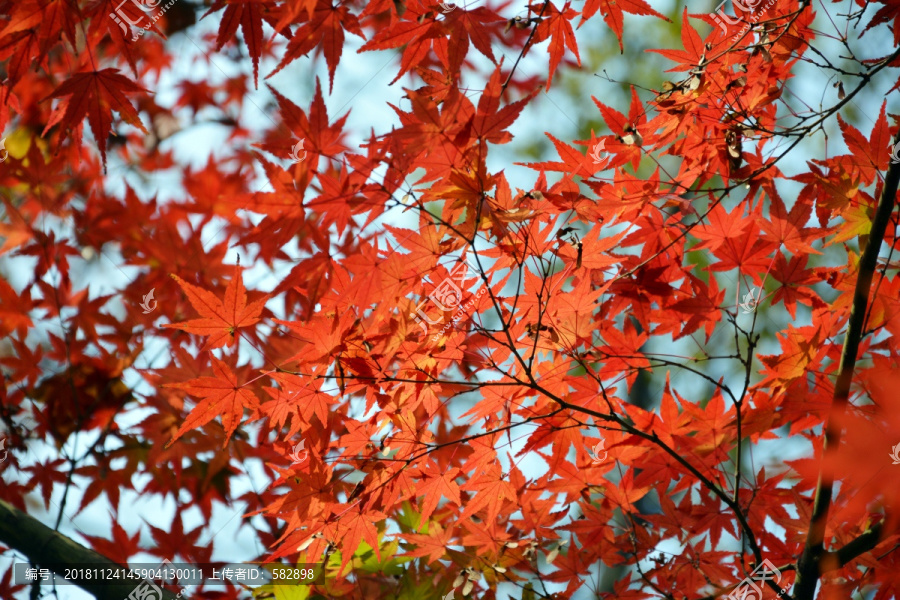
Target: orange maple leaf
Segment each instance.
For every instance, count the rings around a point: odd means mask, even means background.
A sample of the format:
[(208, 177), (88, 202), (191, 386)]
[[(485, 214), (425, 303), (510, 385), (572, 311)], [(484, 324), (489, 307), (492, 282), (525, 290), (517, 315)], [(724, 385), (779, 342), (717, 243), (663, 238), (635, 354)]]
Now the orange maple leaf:
[(407, 533), (401, 534), (403, 538), (414, 544), (416, 548), (407, 552), (404, 556), (411, 557), (427, 557), (429, 563), (434, 563), (444, 556), (447, 550), (447, 546), (452, 544), (451, 540), (453, 531), (452, 527), (444, 531), (439, 522), (431, 522), (429, 526), (428, 534), (419, 534)]
[(575, 34), (570, 21), (578, 15), (578, 11), (569, 8), (568, 1), (561, 12), (551, 4), (549, 10), (535, 30), (534, 43), (539, 43), (549, 39), (548, 51), (549, 55), (549, 73), (545, 90), (549, 90), (553, 76), (567, 48), (575, 55), (578, 65), (581, 65)]
[(163, 327), (179, 329), (191, 333), (210, 336), (201, 350), (215, 349), (225, 345), (234, 345), (236, 329), (253, 325), (259, 321), (261, 312), (268, 299), (268, 294), (248, 305), (239, 264), (236, 264), (234, 274), (226, 289), (224, 303), (210, 292), (186, 282), (176, 275), (172, 275), (187, 295), (192, 305), (204, 318), (178, 323), (164, 324)]
[(820, 327), (812, 326), (796, 328), (789, 324), (787, 330), (778, 336), (781, 345), (782, 353), (774, 355), (760, 355), (759, 357), (765, 367), (766, 378), (761, 385), (772, 385), (776, 390), (786, 386), (792, 381), (805, 376), (809, 369), (820, 361), (823, 353), (821, 346), (822, 332)]
[(500, 468), (495, 466), (479, 477), (474, 477), (462, 487), (468, 490), (477, 490), (477, 494), (469, 500), (463, 513), (460, 517), (461, 522), (467, 517), (474, 514), (483, 508), (487, 508), (487, 522), (494, 522), (500, 512), (505, 499), (515, 502), (517, 498), (515, 488), (501, 476)]
[(416, 496), (424, 496), (421, 513), (420, 528), (426, 524), (436, 508), (442, 496), (455, 502), (458, 506), (462, 504), (459, 487), (454, 480), (458, 475), (458, 470), (453, 468), (442, 470), (435, 464), (431, 462), (423, 472), (423, 482), (416, 489)]
[(354, 511), (347, 514), (336, 524), (336, 538), (340, 540), (342, 563), (340, 569), (343, 573), (344, 568), (352, 559), (363, 540), (374, 550), (376, 557), (380, 562), (380, 547), (376, 523), (386, 518), (386, 514), (376, 511), (363, 511), (361, 507), (357, 506)]

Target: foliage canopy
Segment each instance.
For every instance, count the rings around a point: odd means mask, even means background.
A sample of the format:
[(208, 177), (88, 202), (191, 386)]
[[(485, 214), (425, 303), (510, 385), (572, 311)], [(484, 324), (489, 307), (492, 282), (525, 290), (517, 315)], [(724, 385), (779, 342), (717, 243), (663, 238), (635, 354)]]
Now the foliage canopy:
[[(6, 427), (2, 500), (25, 511), (36, 493), (59, 527), (95, 502), (110, 507), (111, 532), (81, 531), (81, 543), (120, 562), (144, 552), (169, 560), (208, 562), (234, 545), (216, 535), (214, 507), (236, 512), (260, 549), (258, 560), (325, 564), (323, 579), (292, 591), (197, 588), (192, 598), (415, 598), (465, 597), (691, 599), (738, 595), (765, 560), (780, 571), (757, 591), (765, 598), (892, 598), (899, 582), (900, 486), (895, 446), (900, 440), (900, 280), (897, 260), (898, 124), (887, 108), (900, 84), (900, 8), (893, 2), (735, 2), (733, 15), (662, 13), (642, 0), (445, 4), (412, 0), (217, 0), (201, 5), (185, 0), (27, 0), (0, 2), (4, 159), (0, 166), (0, 369), (0, 415)], [(597, 82), (598, 89), (626, 90), (627, 103), (596, 91), (590, 120), (603, 123), (603, 132), (584, 126), (572, 140), (540, 122), (555, 155), (492, 167), (514, 153), (521, 116), (587, 59), (585, 31), (609, 28), (622, 51), (641, 33), (632, 24), (680, 28), (681, 47), (649, 49), (670, 63), (673, 81)], [(396, 120), (355, 132), (325, 101), (355, 57), (348, 49), (388, 56), (403, 98), (389, 103)], [(248, 72), (207, 79), (173, 78), (177, 39), (200, 47), (211, 65), (249, 55)], [(191, 167), (174, 152), (184, 133), (211, 121), (228, 130), (227, 150)], [(323, 59), (327, 74), (299, 104), (268, 77)], [(138, 495), (174, 504), (174, 521), (135, 523), (123, 498)], [(267, 89), (274, 102), (268, 127), (250, 127), (245, 104)], [(165, 174), (178, 180), (162, 193), (145, 183)], [(26, 597), (5, 572), (0, 595)], [(827, 79), (829, 87), (808, 93), (809, 71)], [(169, 104), (156, 94), (163, 82), (177, 92)], [(877, 112), (859, 109), (885, 94)], [(41, 549), (16, 548), (35, 562)], [(102, 264), (118, 273), (98, 282)]]

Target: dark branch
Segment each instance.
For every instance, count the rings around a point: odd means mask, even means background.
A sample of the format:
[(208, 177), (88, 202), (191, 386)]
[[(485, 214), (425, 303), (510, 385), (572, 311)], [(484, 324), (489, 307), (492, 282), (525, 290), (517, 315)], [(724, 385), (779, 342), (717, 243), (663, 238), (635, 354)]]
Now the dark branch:
[[(120, 565), (47, 526), (4, 501), (0, 500), (0, 542), (20, 552), (29, 558), (32, 563), (52, 570), (58, 575), (63, 576), (66, 565), (90, 565), (105, 569), (116, 569), (125, 572)], [(140, 581), (131, 579), (129, 583), (111, 583), (109, 579), (102, 585), (98, 585), (97, 581), (81, 581), (76, 584), (99, 600), (121, 600), (128, 597)], [(167, 590), (163, 590), (163, 600), (176, 600), (177, 596)]]
[(841, 568), (859, 556), (871, 550), (880, 543), (882, 537), (883, 529), (882, 523), (878, 523), (868, 529), (836, 552), (829, 552), (824, 555), (820, 571), (822, 573)]
[[(842, 433), (842, 420), (849, 398), (851, 383), (863, 330), (871, 284), (876, 267), (881, 246), (894, 205), (900, 178), (900, 164), (891, 163), (887, 173), (878, 206), (872, 222), (869, 240), (863, 252), (859, 265), (859, 270), (831, 408), (826, 426), (824, 448), (819, 479), (815, 496), (810, 526), (805, 546), (798, 563), (798, 573), (793, 596), (795, 600), (812, 600), (821, 571), (820, 564), (824, 556), (824, 538), (827, 520), (832, 497), (834, 478), (833, 458), (838, 449)], [(900, 132), (895, 136), (894, 145), (900, 141)]]

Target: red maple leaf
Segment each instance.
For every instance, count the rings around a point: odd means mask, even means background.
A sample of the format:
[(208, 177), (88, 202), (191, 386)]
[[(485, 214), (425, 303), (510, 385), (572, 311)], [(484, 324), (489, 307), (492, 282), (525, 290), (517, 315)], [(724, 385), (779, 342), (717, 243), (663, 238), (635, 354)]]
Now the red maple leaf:
[[(99, 71), (94, 71), (75, 74), (58, 87), (49, 97), (72, 96), (59, 104), (49, 120), (42, 135), (46, 133), (53, 125), (60, 123), (66, 132), (65, 137), (71, 129), (77, 128), (86, 115), (100, 150), (105, 170), (106, 158), (107, 138), (112, 127), (112, 110), (116, 110), (126, 122), (147, 133), (135, 109), (124, 94), (148, 91), (126, 77), (120, 74), (118, 69), (109, 68)], [(81, 139), (76, 134), (76, 140)]]
[[(229, 1), (217, 0), (207, 12), (205, 16), (225, 8), (219, 29), (216, 44), (216, 50), (222, 49), (225, 43), (234, 39), (239, 25), (253, 63), (254, 79), (254, 87), (258, 87), (258, 74), (259, 62), (264, 44), (262, 22), (269, 9), (268, 2), (260, 2), (256, 0)], [(270, 20), (270, 25), (276, 26), (274, 22)]]
[(223, 361), (211, 356), (213, 371), (217, 377), (198, 377), (182, 383), (163, 385), (167, 387), (181, 389), (202, 399), (194, 408), (168, 445), (170, 445), (188, 431), (201, 427), (216, 417), (221, 415), (226, 437), (223, 447), (227, 445), (229, 439), (241, 421), (245, 407), (255, 410), (259, 407), (258, 399), (250, 390), (240, 386), (234, 373)]
[(582, 18), (578, 25), (578, 28), (600, 10), (606, 23), (615, 33), (619, 42), (620, 52), (624, 50), (622, 41), (624, 24), (623, 13), (642, 15), (652, 15), (670, 21), (667, 17), (656, 11), (643, 0), (586, 0), (582, 13)]
[(555, 71), (562, 59), (566, 48), (574, 53), (579, 67), (581, 63), (574, 31), (570, 21), (577, 16), (578, 12), (570, 8), (570, 2), (566, 2), (562, 10), (557, 10), (553, 4), (548, 5), (549, 11), (543, 15), (543, 19), (535, 30), (534, 43), (539, 43), (549, 38), (548, 52), (550, 56), (548, 77), (546, 87), (548, 91)]
[(186, 282), (176, 275), (172, 275), (187, 295), (192, 305), (204, 318), (192, 320), (180, 323), (164, 324), (163, 327), (179, 329), (194, 334), (210, 336), (202, 348), (205, 350), (218, 348), (224, 345), (233, 345), (236, 340), (235, 334), (240, 327), (248, 327), (257, 323), (268, 298), (268, 294), (248, 304), (239, 263), (234, 267), (234, 274), (225, 292), (224, 302), (208, 291)]
[(314, 12), (311, 20), (301, 26), (291, 39), (280, 63), (267, 77), (272, 77), (289, 63), (300, 57), (305, 56), (317, 46), (321, 48), (325, 55), (329, 73), (330, 92), (333, 88), (335, 71), (339, 63), (344, 44), (344, 29), (360, 37), (365, 39), (356, 16), (351, 13), (346, 6), (327, 3), (319, 3)]

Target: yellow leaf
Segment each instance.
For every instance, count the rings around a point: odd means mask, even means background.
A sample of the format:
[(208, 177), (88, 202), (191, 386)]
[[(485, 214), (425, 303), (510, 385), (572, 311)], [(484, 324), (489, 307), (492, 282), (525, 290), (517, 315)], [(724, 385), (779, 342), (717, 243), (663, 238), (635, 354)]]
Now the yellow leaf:
[(863, 204), (859, 204), (855, 206), (849, 206), (840, 213), (846, 222), (846, 226), (840, 228), (836, 236), (832, 239), (832, 243), (844, 242), (858, 235), (866, 235), (870, 232), (872, 224), (871, 215), (871, 208)]
[(274, 590), (276, 600), (306, 600), (310, 595), (310, 586), (306, 585), (278, 585), (271, 588)]
[(28, 129), (20, 128), (15, 130), (4, 138), (5, 140), (4, 145), (9, 155), (19, 160), (26, 156), (30, 148), (32, 137), (31, 133)]

